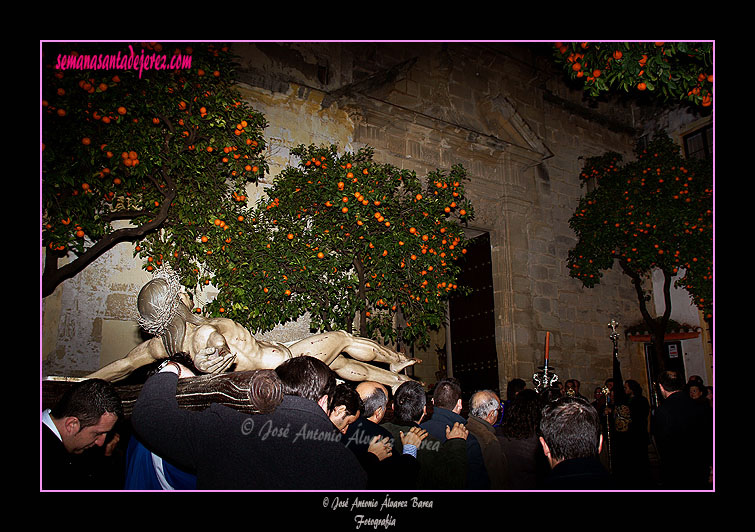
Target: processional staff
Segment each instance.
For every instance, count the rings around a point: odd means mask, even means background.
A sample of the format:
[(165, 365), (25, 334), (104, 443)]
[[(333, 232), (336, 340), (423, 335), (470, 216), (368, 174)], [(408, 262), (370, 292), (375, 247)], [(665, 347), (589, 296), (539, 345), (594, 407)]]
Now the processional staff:
[(549, 367), (549, 348), (550, 332), (546, 330), (544, 365), (539, 367), (542, 371), (533, 373), (533, 383), (535, 384), (536, 390), (539, 393), (547, 389), (551, 386), (558, 380), (558, 376), (554, 373), (549, 374), (549, 369), (554, 369)]
[[(612, 370), (612, 375), (614, 378), (614, 400), (617, 392), (616, 388), (622, 386), (622, 383), (616, 381), (618, 358), (618, 342), (619, 334), (615, 331), (618, 324), (613, 318), (608, 325), (612, 331), (610, 338), (613, 343)], [(608, 466), (610, 472), (612, 469), (612, 446), (611, 423), (608, 412), (606, 412), (606, 435)], [(606, 400), (606, 411), (610, 405), (610, 413), (614, 415), (616, 406), (614, 401), (611, 400), (611, 391), (605, 384), (602, 389)]]

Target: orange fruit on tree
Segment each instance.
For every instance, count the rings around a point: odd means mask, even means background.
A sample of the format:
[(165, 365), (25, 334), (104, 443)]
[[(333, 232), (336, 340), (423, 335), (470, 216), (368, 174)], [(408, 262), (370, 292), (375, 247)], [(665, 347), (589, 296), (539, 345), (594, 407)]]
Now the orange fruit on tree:
[(123, 106), (119, 106), (117, 109), (118, 114), (122, 115), (121, 116), (125, 115), (127, 111), (125, 107)]
[(641, 91), (642, 91), (646, 90), (647, 86), (644, 82), (641, 82), (637, 84), (637, 89)]

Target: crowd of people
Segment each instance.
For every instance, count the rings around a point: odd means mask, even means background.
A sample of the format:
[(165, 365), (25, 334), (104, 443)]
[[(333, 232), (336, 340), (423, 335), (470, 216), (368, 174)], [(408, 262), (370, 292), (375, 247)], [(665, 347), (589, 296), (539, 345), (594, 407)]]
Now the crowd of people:
[[(41, 479), (43, 490), (583, 490), (704, 490), (712, 488), (713, 443), (712, 394), (697, 377), (685, 382), (673, 371), (658, 376), (659, 405), (653, 409), (638, 382), (627, 379), (618, 390), (610, 379), (595, 390), (592, 402), (580, 393), (580, 382), (574, 378), (537, 392), (520, 379), (509, 381), (504, 401), (494, 390), (465, 391), (455, 378), (442, 378), (428, 392), (420, 382), (406, 381), (394, 391), (378, 382), (342, 383), (326, 364), (308, 355), (287, 359), (274, 371), (283, 399), (271, 413), (249, 414), (215, 403), (202, 410), (181, 409), (176, 398), (178, 379), (193, 375), (191, 368), (170, 360), (146, 380), (129, 419), (125, 419), (116, 387), (104, 380), (90, 379), (74, 384), (53, 408), (42, 412), (42, 450)], [(651, 461), (651, 454), (656, 451), (660, 466), (657, 475)]]

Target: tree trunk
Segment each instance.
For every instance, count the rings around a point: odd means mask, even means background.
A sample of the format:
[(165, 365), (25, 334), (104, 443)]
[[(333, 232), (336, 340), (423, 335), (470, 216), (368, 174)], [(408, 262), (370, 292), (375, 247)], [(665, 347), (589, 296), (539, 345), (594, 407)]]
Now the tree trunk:
[(628, 263), (624, 261), (619, 261), (624, 273), (631, 278), (638, 298), (640, 310), (643, 319), (649, 330), (655, 358), (655, 367), (660, 371), (665, 371), (665, 334), (671, 313), (671, 290), (672, 275), (663, 269), (664, 278), (663, 292), (665, 309), (663, 315), (658, 318), (653, 318), (647, 307), (647, 302), (650, 298), (643, 289), (642, 284), (642, 278), (639, 273), (629, 267)]
[(367, 337), (367, 326), (366, 322), (367, 318), (367, 303), (364, 266), (361, 261), (361, 260), (358, 256), (354, 258), (353, 264), (356, 270), (359, 284), (358, 289), (358, 295), (359, 299), (363, 304), (360, 313), (359, 335), (362, 337)]

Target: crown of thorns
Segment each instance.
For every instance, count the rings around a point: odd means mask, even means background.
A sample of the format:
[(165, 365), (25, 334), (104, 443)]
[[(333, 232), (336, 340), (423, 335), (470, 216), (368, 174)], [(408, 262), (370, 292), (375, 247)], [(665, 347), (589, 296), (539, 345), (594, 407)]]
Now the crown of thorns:
[(175, 317), (180, 303), (178, 296), (181, 290), (178, 274), (166, 263), (164, 266), (157, 270), (153, 276), (152, 281), (163, 279), (167, 284), (167, 293), (162, 305), (150, 316), (145, 316), (140, 313), (138, 320), (140, 327), (150, 334), (157, 336), (162, 336)]

